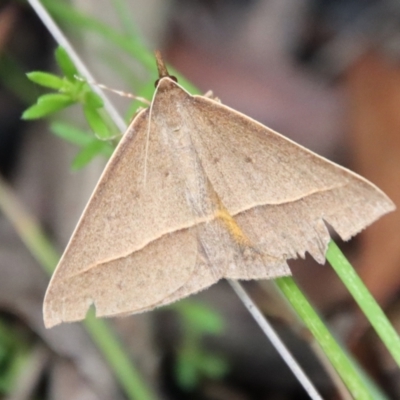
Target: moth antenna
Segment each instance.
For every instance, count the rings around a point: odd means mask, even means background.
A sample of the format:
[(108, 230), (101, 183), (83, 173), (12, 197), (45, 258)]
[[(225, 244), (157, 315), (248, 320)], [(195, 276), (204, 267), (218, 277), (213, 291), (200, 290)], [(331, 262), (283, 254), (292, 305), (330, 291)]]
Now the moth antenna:
[(155, 83), (155, 87), (157, 87), (161, 79), (167, 77), (171, 79), (176, 82), (178, 81), (176, 77), (171, 75), (170, 75), (164, 62), (160, 51), (156, 49), (155, 53), (156, 61), (159, 77), (156, 81)]
[(159, 50), (156, 50), (155, 53), (156, 62), (159, 75), (159, 79), (163, 78), (164, 77), (170, 77), (170, 75), (163, 60), (161, 53)]
[(133, 94), (118, 90), (109, 87), (103, 84), (93, 81), (89, 81), (79, 76), (75, 75), (73, 76), (79, 81), (87, 83), (91, 85), (94, 85), (102, 89), (119, 95), (123, 97), (125, 97), (139, 101), (147, 105), (150, 105), (150, 101), (142, 97), (133, 95)]

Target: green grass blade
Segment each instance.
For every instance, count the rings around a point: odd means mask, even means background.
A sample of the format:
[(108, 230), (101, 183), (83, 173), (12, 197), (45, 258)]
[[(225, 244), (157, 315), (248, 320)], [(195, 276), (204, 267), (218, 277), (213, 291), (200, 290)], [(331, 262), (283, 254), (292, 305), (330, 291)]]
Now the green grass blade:
[(93, 340), (101, 350), (108, 363), (112, 368), (118, 380), (124, 388), (126, 393), (130, 399), (147, 400), (154, 400), (155, 396), (151, 393), (144, 383), (139, 373), (127, 356), (126, 351), (111, 330), (109, 326), (104, 319), (99, 319), (95, 317), (94, 312), (89, 312), (84, 322), (86, 328), (89, 332)]
[(328, 247), (326, 258), (360, 307), (367, 318), (396, 362), (400, 367), (400, 340), (399, 336), (376, 301), (365, 286), (351, 265), (335, 243), (331, 241)]
[(277, 285), (296, 312), (311, 332), (337, 372), (345, 384), (352, 395), (356, 399), (374, 399), (360, 375), (334, 338), (294, 281), (292, 277), (283, 277), (275, 280)]
[(119, 24), (124, 32), (124, 36), (132, 40), (136, 41), (139, 36), (136, 26), (132, 22), (132, 16), (131, 10), (126, 0), (112, 0), (112, 3), (117, 15), (119, 20)]

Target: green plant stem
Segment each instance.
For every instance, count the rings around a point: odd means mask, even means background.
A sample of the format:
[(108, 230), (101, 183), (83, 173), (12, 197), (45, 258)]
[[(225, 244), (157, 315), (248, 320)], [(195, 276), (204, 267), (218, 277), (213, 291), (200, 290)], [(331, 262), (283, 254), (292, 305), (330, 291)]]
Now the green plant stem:
[(346, 385), (352, 395), (356, 399), (373, 399), (372, 395), (353, 365), (317, 314), (299, 288), (291, 277), (282, 277), (275, 280), (277, 285), (296, 312), (311, 332), (337, 372)]
[[(109, 326), (104, 320), (96, 319), (93, 315), (89, 314), (85, 321), (85, 325), (93, 340), (98, 346), (130, 399), (141, 400), (152, 400), (157, 397), (146, 387), (142, 378), (122, 347), (119, 341)], [(11, 223), (30, 252), (47, 273), (51, 275), (60, 257), (40, 227), (38, 221), (31, 215), (28, 212), (4, 180), (0, 176), (0, 209)]]
[(104, 319), (97, 319), (94, 313), (90, 312), (87, 316), (84, 322), (86, 328), (91, 335), (93, 340), (101, 350), (108, 363), (112, 368), (116, 377), (124, 388), (126, 393), (130, 399), (151, 400), (156, 398), (145, 385), (141, 376), (136, 368), (128, 358), (127, 354)]
[(11, 223), (21, 239), (33, 256), (50, 276), (51, 275), (59, 259), (59, 255), (40, 228), (37, 220), (31, 215), (27, 211), (7, 183), (0, 176), (0, 209)]
[(327, 259), (362, 310), (365, 315), (399, 366), (400, 366), (400, 340), (399, 336), (380, 307), (359, 277), (349, 262), (335, 243), (331, 240), (326, 255)]

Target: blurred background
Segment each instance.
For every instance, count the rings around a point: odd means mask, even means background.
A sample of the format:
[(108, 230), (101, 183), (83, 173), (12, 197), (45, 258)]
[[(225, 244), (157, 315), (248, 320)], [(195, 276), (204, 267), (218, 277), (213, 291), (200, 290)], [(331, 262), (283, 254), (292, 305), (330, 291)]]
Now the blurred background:
[[(134, 0), (129, 2), (105, 0), (65, 1), (46, 2), (62, 28), (99, 82), (137, 94), (143, 89), (143, 82), (153, 84), (156, 77), (105, 39), (89, 22), (95, 19), (116, 30), (121, 30), (121, 18), (125, 18), (125, 28), (129, 23), (149, 49), (161, 49), (167, 61), (203, 92), (210, 90), (224, 103), (248, 115), (321, 155), (361, 174), (382, 189), (396, 204), (400, 204), (400, 3), (389, 0), (191, 0)], [(162, 399), (299, 399), (308, 398), (226, 283), (222, 282), (187, 301), (146, 314), (110, 320), (144, 379)], [(72, 172), (70, 166), (78, 149), (50, 133), (48, 121), (23, 122), (20, 114), (41, 94), (40, 89), (26, 80), (25, 73), (33, 70), (56, 71), (54, 60), (55, 42), (27, 3), (15, 0), (1, 0), (0, 8), (0, 206), (5, 207), (5, 190), (11, 190), (41, 225), (59, 252), (63, 250), (104, 166), (104, 160), (95, 159), (82, 170)], [(44, 294), (49, 278), (0, 208), (0, 399), (126, 399), (109, 366), (80, 324), (71, 324), (48, 330), (44, 329), (41, 309)], [(363, 318), (329, 265), (320, 266), (309, 257), (305, 260), (290, 261), (290, 265), (296, 280), (335, 333), (345, 342), (389, 398), (400, 398), (400, 373)], [(395, 327), (400, 328), (400, 212), (396, 212), (384, 217), (352, 241), (341, 246), (372, 293), (388, 314)], [(295, 331), (274, 301), (258, 284), (251, 283), (246, 286), (299, 360), (310, 377), (327, 399), (342, 398), (300, 333)], [(73, 107), (57, 119), (72, 120), (86, 129), (81, 109)], [(112, 97), (113, 101), (126, 116), (129, 104), (124, 98)], [(212, 321), (208, 329), (194, 328), (203, 319)]]

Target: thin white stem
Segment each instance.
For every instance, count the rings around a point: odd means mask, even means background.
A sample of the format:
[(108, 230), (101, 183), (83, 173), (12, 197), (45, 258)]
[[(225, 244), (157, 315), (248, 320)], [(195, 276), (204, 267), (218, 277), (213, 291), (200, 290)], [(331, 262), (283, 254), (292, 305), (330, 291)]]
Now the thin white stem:
[[(81, 75), (90, 83), (96, 81), (82, 60), (75, 51), (68, 40), (56, 24), (47, 11), (40, 2), (39, 0), (28, 0), (28, 1), (37, 14), (59, 45), (63, 47), (69, 55)], [(92, 89), (101, 97), (104, 103), (104, 107), (120, 131), (125, 132), (127, 128), (126, 123), (101, 89), (95, 85), (91, 85)]]
[(229, 283), (238, 296), (255, 320), (276, 349), (282, 358), (286, 363), (310, 397), (312, 400), (322, 400), (322, 398), (312, 383), (296, 361), (262, 313), (252, 300), (238, 281), (232, 280), (228, 280)]

